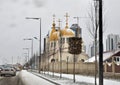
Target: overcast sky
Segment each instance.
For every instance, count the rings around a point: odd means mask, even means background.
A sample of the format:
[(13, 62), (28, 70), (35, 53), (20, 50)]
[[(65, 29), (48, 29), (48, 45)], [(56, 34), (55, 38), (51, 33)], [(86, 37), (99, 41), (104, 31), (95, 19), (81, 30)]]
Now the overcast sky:
[[(31, 46), (31, 42), (29, 41), (25, 41), (22, 39), (27, 38), (38, 37), (39, 39), (39, 21), (35, 20), (27, 20), (24, 18), (29, 17), (41, 17), (42, 21), (42, 47), (43, 45), (43, 39), (51, 28), (52, 24), (52, 15), (55, 14), (56, 16), (56, 25), (58, 25), (58, 23), (57, 21), (59, 17), (62, 21), (62, 28), (66, 27), (65, 26), (65, 18), (64, 16), (67, 11), (70, 17), (69, 20), (69, 27), (70, 27), (72, 23), (76, 23), (76, 20), (72, 18), (76, 16), (81, 17), (85, 17), (88, 15), (88, 11), (90, 11), (90, 6), (92, 2), (93, 4), (93, 0), (0, 0), (0, 64), (3, 63), (12, 63), (12, 56), (13, 58), (13, 63), (20, 62), (22, 62), (24, 59), (25, 53), (28, 52), (22, 49), (25, 48), (30, 48)], [(120, 29), (119, 31), (120, 23), (120, 10), (119, 12), (120, 4), (119, 6), (120, 0), (104, 0), (104, 11), (106, 23), (106, 30), (104, 34), (104, 39), (105, 39), (107, 35), (111, 33), (120, 35)], [(80, 19), (79, 24), (82, 29), (82, 36), (85, 43), (86, 44), (88, 45), (92, 40), (89, 36), (86, 26), (86, 20), (81, 18)], [(38, 51), (39, 43), (39, 41), (35, 40), (34, 41), (34, 52)], [(21, 59), (18, 59), (18, 55), (19, 57)]]

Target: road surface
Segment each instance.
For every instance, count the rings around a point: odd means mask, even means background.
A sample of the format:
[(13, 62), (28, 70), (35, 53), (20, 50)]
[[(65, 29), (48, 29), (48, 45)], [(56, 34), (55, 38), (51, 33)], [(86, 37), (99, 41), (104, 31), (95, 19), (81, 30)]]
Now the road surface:
[(0, 77), (0, 85), (23, 85), (22, 82), (21, 83), (19, 76), (18, 78), (18, 74), (17, 76), (10, 76)]
[(40, 77), (38, 77), (26, 71), (22, 71), (18, 72), (16, 76), (10, 76), (0, 77), (0, 85), (55, 85), (55, 84), (48, 81)]

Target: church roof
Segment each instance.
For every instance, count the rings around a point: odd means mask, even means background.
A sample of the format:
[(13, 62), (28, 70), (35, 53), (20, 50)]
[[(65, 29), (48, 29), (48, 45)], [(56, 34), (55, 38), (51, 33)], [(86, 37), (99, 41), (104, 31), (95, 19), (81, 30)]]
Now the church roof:
[(66, 18), (66, 25), (64, 29), (59, 29), (61, 28), (57, 29), (56, 28), (56, 27), (55, 24), (56, 26), (55, 21), (55, 15), (53, 16), (53, 20), (52, 29), (49, 36), (49, 40), (52, 41), (58, 40), (60, 36), (60, 32), (61, 34), (61, 36), (66, 36), (73, 37), (75, 34), (73, 30), (68, 27), (68, 17), (69, 17), (67, 12), (65, 16)]
[(50, 33), (49, 38), (50, 41), (54, 41), (58, 40), (59, 36), (59, 31), (53, 28)]
[(74, 36), (74, 34), (73, 30), (72, 30), (68, 28), (63, 28), (65, 29), (61, 30), (62, 34), (61, 32), (62, 36)]
[(70, 37), (75, 35), (73, 31), (74, 30), (69, 29), (65, 29), (67, 28), (60, 30), (59, 32), (59, 30), (53, 29), (51, 31), (49, 36), (49, 40), (52, 41), (60, 39), (59, 38), (59, 36), (60, 32), (61, 31), (61, 36), (70, 36)]

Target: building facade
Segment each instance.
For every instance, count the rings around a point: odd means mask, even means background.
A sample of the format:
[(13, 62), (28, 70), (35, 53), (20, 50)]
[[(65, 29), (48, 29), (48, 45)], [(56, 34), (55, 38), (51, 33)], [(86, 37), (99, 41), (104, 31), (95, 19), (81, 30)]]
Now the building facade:
[[(70, 27), (72, 28), (69, 28), (68, 23), (68, 16), (66, 13), (66, 25), (63, 29), (59, 27), (57, 29), (55, 22), (55, 17), (53, 17), (53, 21), (52, 28), (48, 35), (46, 36), (44, 42), (45, 40), (44, 45), (45, 43), (44, 48), (45, 46), (44, 50), (45, 48), (44, 52), (45, 50), (45, 56), (47, 56), (47, 61), (52, 62), (53, 58), (55, 62), (60, 62), (61, 60), (64, 61), (73, 62), (73, 57), (74, 55), (69, 53), (68, 51), (69, 49), (68, 50), (69, 44), (69, 38), (72, 37), (79, 37), (83, 36), (81, 34), (81, 28), (76, 24), (74, 24)], [(86, 55), (85, 52), (83, 52), (80, 54), (75, 55), (75, 62), (78, 62), (82, 60), (83, 61), (87, 59), (88, 59), (87, 53)], [(77, 31), (78, 30), (80, 31)]]
[[(89, 46), (88, 51), (89, 49), (88, 55), (89, 53), (89, 57), (95, 56), (95, 42), (93, 41)], [(98, 55), (99, 52), (99, 41), (97, 41), (97, 50), (96, 51)]]
[(120, 39), (119, 35), (114, 34), (110, 34), (107, 36), (106, 43), (106, 51), (111, 51), (116, 50), (120, 47), (118, 45), (120, 41)]

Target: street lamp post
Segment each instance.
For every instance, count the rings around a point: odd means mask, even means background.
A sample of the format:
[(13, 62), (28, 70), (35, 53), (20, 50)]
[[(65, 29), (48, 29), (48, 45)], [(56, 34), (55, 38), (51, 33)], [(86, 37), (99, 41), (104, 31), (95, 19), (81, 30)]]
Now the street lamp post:
[[(23, 40), (31, 40), (31, 59), (33, 56), (33, 39), (31, 38), (27, 38)], [(32, 66), (32, 63), (31, 64)]]
[(27, 55), (29, 53), (23, 53), (25, 54), (24, 58), (25, 56), (25, 66), (27, 62), (28, 62)]
[(23, 48), (23, 50), (27, 50), (28, 52), (28, 64), (30, 65), (29, 61), (30, 63), (29, 58), (29, 48)]
[(30, 17), (26, 17), (26, 19), (28, 19), (39, 20), (40, 22), (40, 35), (39, 48), (39, 63), (38, 68), (39, 66), (38, 70), (39, 68), (39, 74), (41, 70), (41, 18), (36, 18)]

